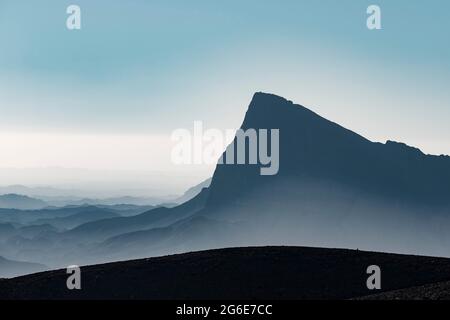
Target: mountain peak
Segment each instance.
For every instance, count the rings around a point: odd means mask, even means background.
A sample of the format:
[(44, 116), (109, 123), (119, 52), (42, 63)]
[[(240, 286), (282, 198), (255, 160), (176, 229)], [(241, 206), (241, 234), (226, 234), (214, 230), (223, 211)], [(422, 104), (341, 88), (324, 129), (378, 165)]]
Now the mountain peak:
[(386, 146), (393, 150), (403, 151), (405, 152), (414, 153), (420, 155), (424, 155), (424, 153), (419, 149), (408, 145), (404, 143), (390, 140), (389, 139), (386, 143)]
[(310, 180), (331, 182), (378, 196), (410, 201), (411, 199), (425, 203), (449, 203), (448, 197), (450, 173), (447, 160), (425, 155), (418, 149), (399, 142), (389, 141), (385, 144), (375, 143), (350, 130), (322, 117), (309, 109), (274, 94), (256, 92), (253, 97), (242, 125), (240, 129), (278, 129), (280, 133), (279, 150), (279, 170), (277, 176), (261, 177), (258, 166), (221, 165), (216, 168), (210, 190), (209, 202), (214, 204), (235, 202), (245, 197), (244, 193), (263, 188), (265, 184), (275, 185), (275, 183), (283, 184), (285, 179), (291, 181), (296, 177), (302, 177), (301, 181)]
[(301, 119), (307, 122), (320, 120), (327, 120), (302, 105), (294, 104), (293, 102), (282, 97), (274, 94), (262, 92), (256, 92), (253, 96), (247, 111), (241, 128), (245, 130), (249, 128), (260, 129), (278, 129), (286, 123), (290, 118)]
[(274, 94), (262, 92), (256, 92), (253, 97), (248, 109), (248, 112), (253, 112), (257, 111), (266, 113), (267, 112), (279, 112), (281, 108), (298, 107), (302, 107), (293, 104), (293, 102), (282, 97)]
[(275, 94), (263, 92), (259, 91), (261, 92), (256, 92), (253, 96), (252, 100), (256, 102), (260, 100), (268, 101), (269, 99), (273, 104), (273, 102), (277, 102), (293, 104), (293, 102)]

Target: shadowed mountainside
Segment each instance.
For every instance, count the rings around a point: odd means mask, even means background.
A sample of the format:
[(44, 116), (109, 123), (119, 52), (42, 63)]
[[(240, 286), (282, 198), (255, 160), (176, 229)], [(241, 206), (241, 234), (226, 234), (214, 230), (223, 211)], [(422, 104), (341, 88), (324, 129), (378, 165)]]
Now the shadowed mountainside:
[(382, 269), (382, 291), (388, 291), (450, 280), (450, 259), (378, 253), (348, 250), (295, 247), (248, 247), (205, 251), (155, 258), (90, 266), (81, 268), (82, 290), (69, 291), (66, 287), (67, 274), (65, 270), (53, 271), (0, 281), (0, 299), (245, 299), (344, 299), (365, 296), (374, 293), (366, 288), (367, 275), (366, 270), (369, 265), (377, 264)]

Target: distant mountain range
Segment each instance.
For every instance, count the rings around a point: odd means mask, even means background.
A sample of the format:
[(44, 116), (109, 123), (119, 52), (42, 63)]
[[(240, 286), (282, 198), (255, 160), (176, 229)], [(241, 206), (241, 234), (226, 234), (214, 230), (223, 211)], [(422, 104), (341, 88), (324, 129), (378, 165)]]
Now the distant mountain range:
[[(36, 209), (41, 209), (44, 202), (45, 206), (52, 206), (61, 207), (71, 205), (123, 205), (123, 204), (140, 206), (151, 205), (159, 205), (163, 203), (171, 203), (177, 196), (168, 196), (154, 197), (150, 196), (146, 197), (136, 196), (125, 196), (105, 197), (99, 198), (91, 196), (79, 195), (89, 193), (79, 190), (61, 189), (49, 187), (31, 187), (20, 185), (13, 185), (9, 186), (0, 186), (0, 195), (16, 195), (20, 197), (29, 197), (41, 202), (41, 206), (37, 206)], [(33, 208), (5, 207), (5, 208), (28, 209), (35, 209)]]
[(17, 194), (26, 195), (32, 197), (36, 197), (36, 195), (51, 196), (62, 196), (67, 195), (68, 191), (58, 190), (60, 189), (49, 187), (29, 187), (22, 185), (8, 185), (6, 186), (0, 186), (0, 194)]
[(90, 205), (95, 206), (116, 206), (116, 208), (128, 206), (142, 207), (146, 206), (149, 208), (159, 205), (174, 206), (179, 203), (186, 201), (190, 199), (201, 191), (194, 187), (186, 194), (179, 198), (173, 197), (158, 198), (146, 197), (135, 197), (127, 196), (99, 199), (68, 197), (59, 197), (37, 196), (33, 197), (22, 194), (0, 194), (0, 209), (36, 210), (53, 207), (82, 206)]
[(0, 195), (0, 208), (16, 209), (29, 210), (38, 209), (42, 209), (49, 206), (47, 203), (41, 200), (22, 195), (14, 194), (7, 194), (3, 195)]
[(43, 218), (35, 220), (33, 224), (39, 225), (43, 225), (48, 224), (53, 226), (59, 229), (71, 229), (88, 222), (118, 217), (120, 216), (119, 214), (110, 210), (105, 209), (92, 206), (86, 206), (77, 213), (67, 216), (47, 218)]
[(57, 205), (69, 205), (73, 206), (88, 205), (95, 205), (93, 206), (102, 205), (108, 206), (121, 205), (149, 206), (161, 205), (159, 204), (171, 202), (172, 198), (164, 198), (142, 197), (123, 196), (121, 197), (116, 197), (101, 199), (95, 199), (87, 198), (68, 200), (58, 200), (56, 199), (50, 200), (52, 204)]

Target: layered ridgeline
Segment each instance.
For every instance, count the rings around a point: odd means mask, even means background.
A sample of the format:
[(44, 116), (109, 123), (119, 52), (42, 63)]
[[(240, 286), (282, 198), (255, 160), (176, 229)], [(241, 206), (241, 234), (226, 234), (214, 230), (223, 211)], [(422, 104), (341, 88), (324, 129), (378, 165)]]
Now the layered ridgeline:
[(39, 199), (32, 198), (24, 195), (12, 194), (5, 194), (0, 196), (0, 208), (14, 209), (27, 210), (31, 210), (42, 209), (49, 206), (47, 203)]
[[(209, 187), (204, 187), (197, 196), (175, 207), (159, 207), (131, 216), (105, 216), (79, 225), (69, 230), (34, 232), (35, 236), (7, 237), (2, 244), (0, 238), (0, 253), (11, 259), (38, 262), (53, 268), (76, 264), (80, 265), (231, 246), (266, 245), (292, 245), (353, 248), (378, 251), (443, 256), (450, 256), (450, 157), (425, 155), (417, 149), (398, 142), (376, 143), (321, 117), (308, 109), (272, 94), (256, 93), (252, 100), (242, 125), (242, 129), (279, 129), (279, 167), (276, 175), (261, 175), (261, 167), (265, 165), (218, 164)], [(68, 228), (82, 221), (78, 219), (43, 219), (39, 223)], [(4, 225), (5, 229), (12, 230), (12, 225)], [(25, 223), (27, 216), (18, 223)]]

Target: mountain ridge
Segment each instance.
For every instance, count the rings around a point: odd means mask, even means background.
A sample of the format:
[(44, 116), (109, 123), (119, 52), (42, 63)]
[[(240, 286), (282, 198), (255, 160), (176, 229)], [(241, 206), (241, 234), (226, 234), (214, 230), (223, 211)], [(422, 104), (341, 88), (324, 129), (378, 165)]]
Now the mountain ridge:
[(0, 208), (5, 209), (33, 210), (46, 208), (49, 205), (45, 201), (35, 198), (24, 195), (11, 193), (7, 194), (0, 195)]

